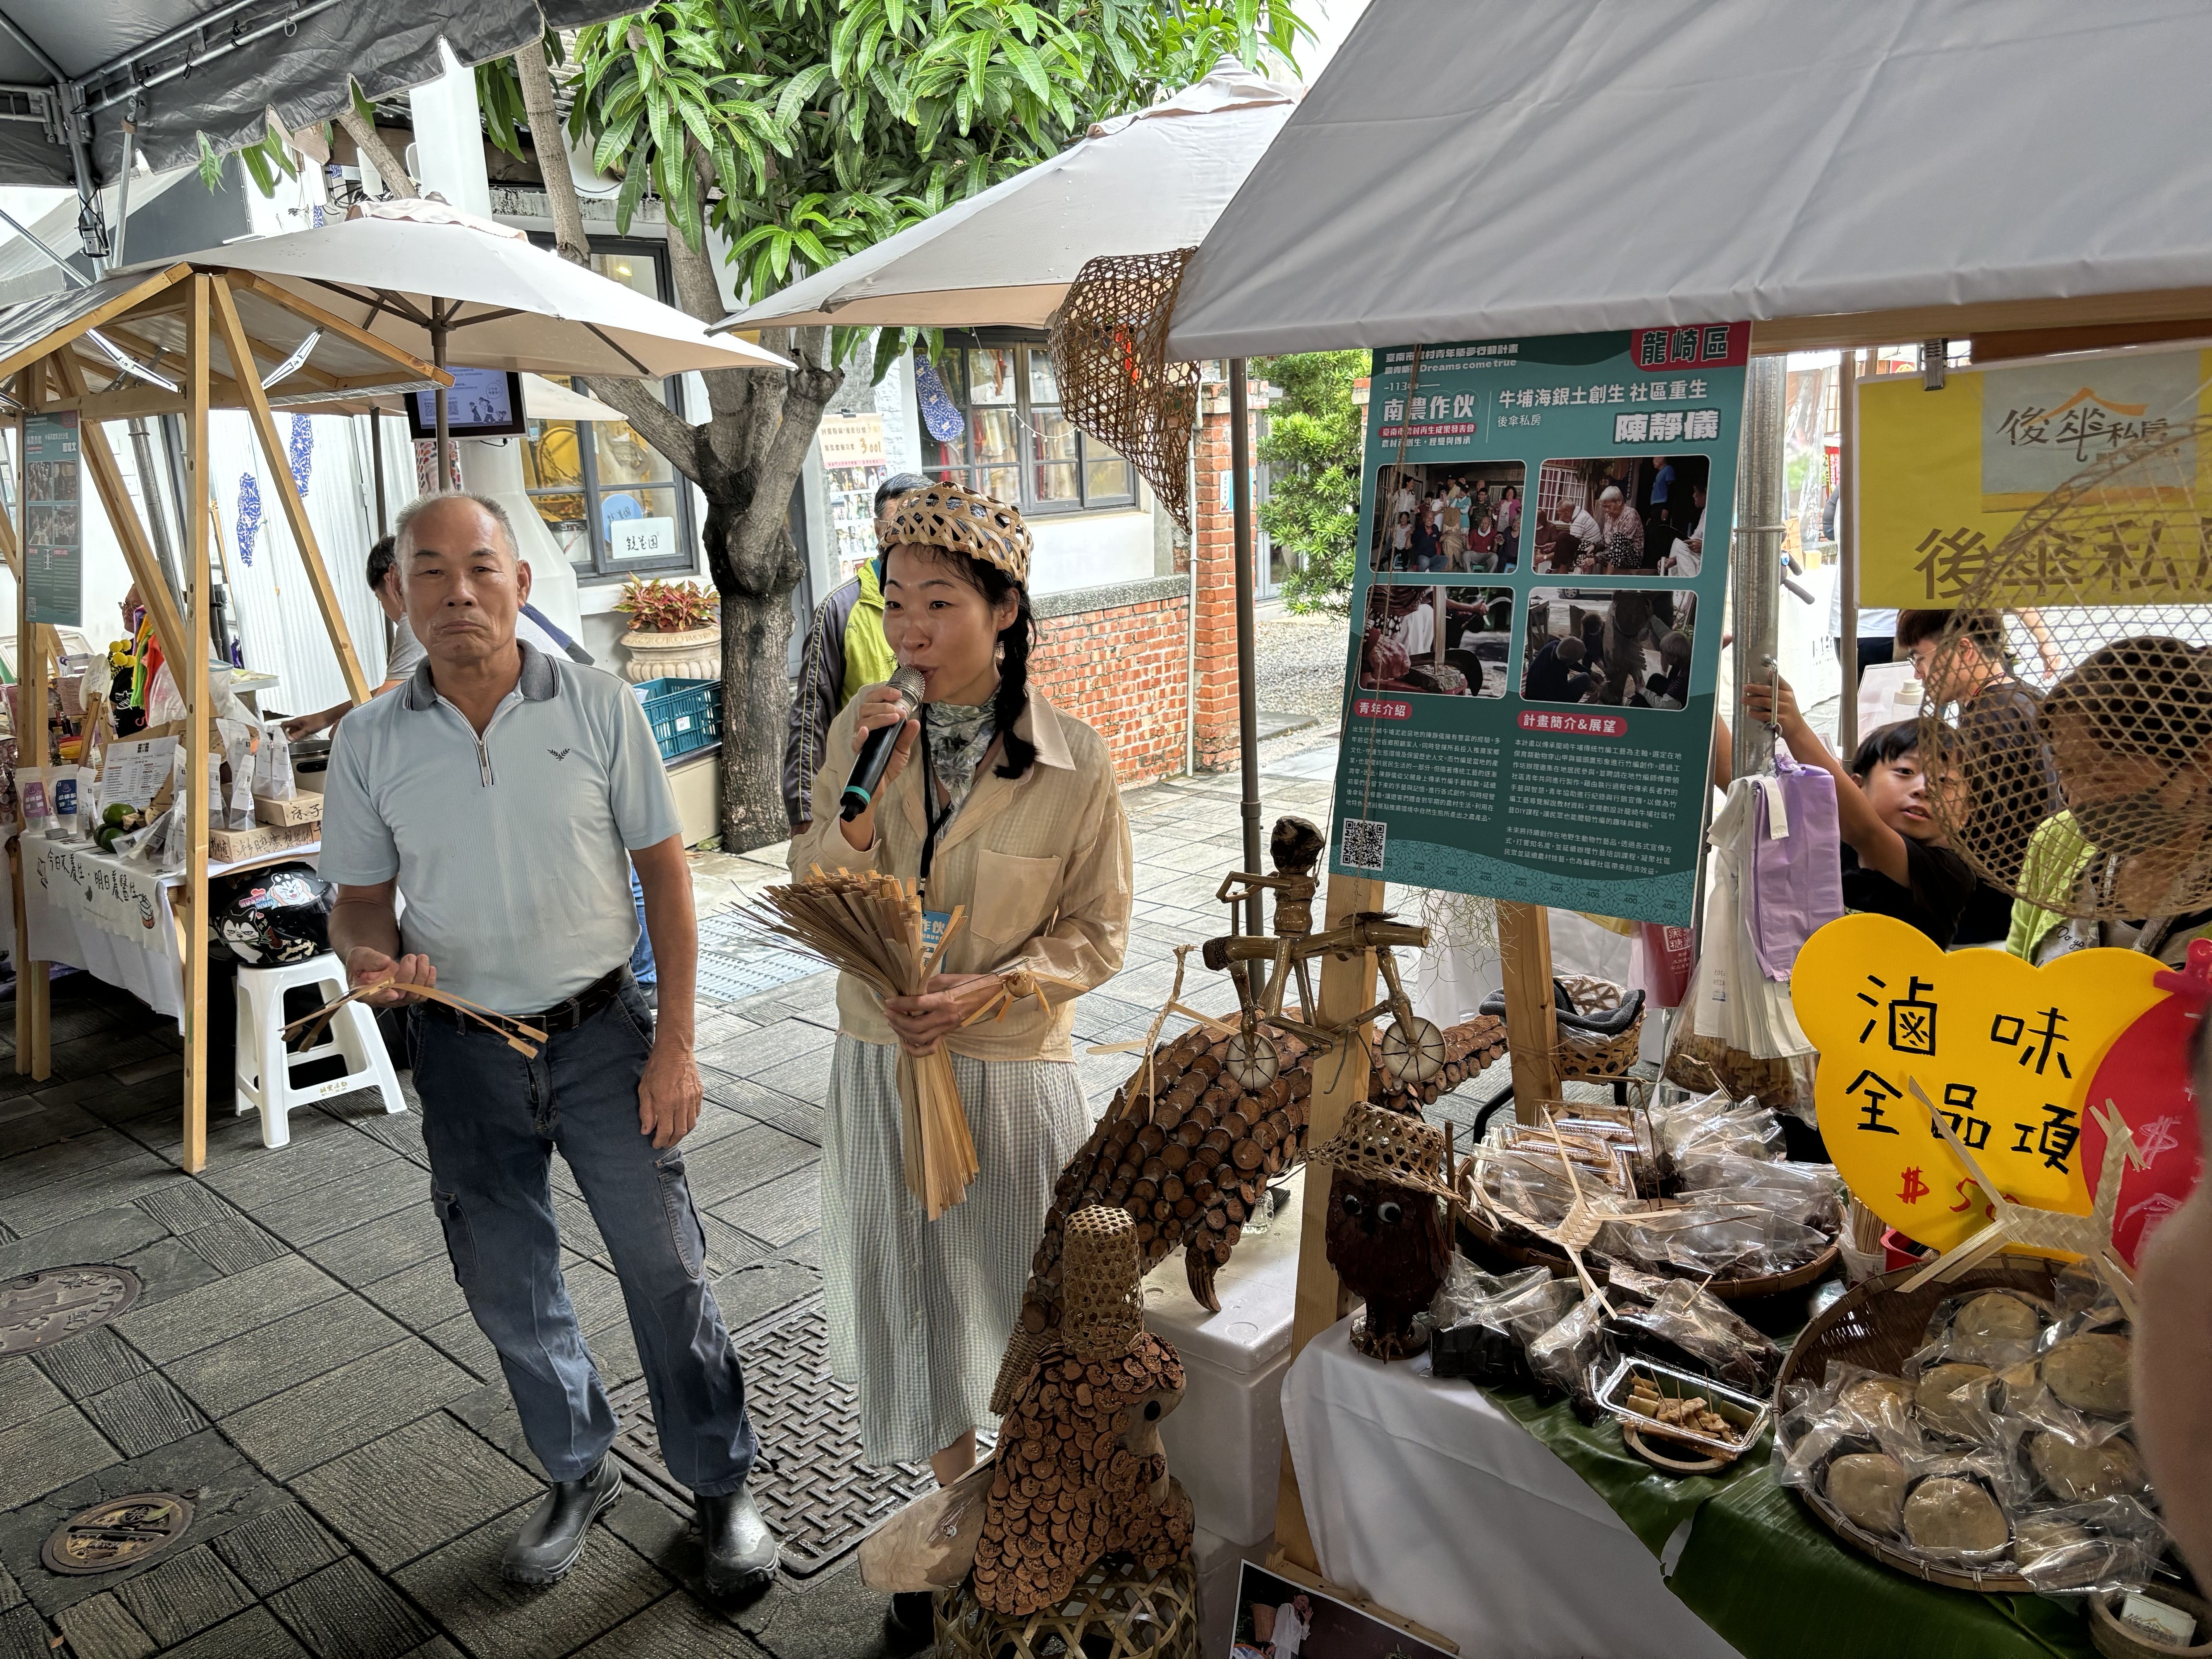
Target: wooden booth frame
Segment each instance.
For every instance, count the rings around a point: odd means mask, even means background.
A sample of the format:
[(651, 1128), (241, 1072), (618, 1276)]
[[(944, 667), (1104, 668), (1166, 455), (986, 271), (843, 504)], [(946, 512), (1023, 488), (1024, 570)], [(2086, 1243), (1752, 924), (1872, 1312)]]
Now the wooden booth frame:
[[(20, 457), (25, 415), (78, 412), (81, 455), (185, 704), (185, 863), (179, 928), (185, 963), (182, 1169), (195, 1174), (206, 1164), (209, 828), (206, 775), (209, 745), (212, 506), (206, 459), (210, 412), (237, 409), (247, 413), (352, 702), (364, 703), (371, 694), (273, 417), (272, 406), (356, 413), (394, 395), (450, 386), (452, 376), (256, 275), (179, 263), (154, 272), (118, 275), (0, 317), (0, 385), (9, 388)], [(169, 587), (100, 422), (129, 416), (185, 416), (186, 616)], [(23, 560), (24, 524), (0, 516), (0, 548), (17, 580), (18, 764), (43, 764), (49, 661), (58, 654), (53, 626), (31, 621)], [(40, 1081), (51, 1075), (50, 963), (21, 959), (27, 945), (23, 849), (11, 835), (9, 860), (18, 946), (15, 1068)], [(295, 848), (229, 868), (296, 859)]]

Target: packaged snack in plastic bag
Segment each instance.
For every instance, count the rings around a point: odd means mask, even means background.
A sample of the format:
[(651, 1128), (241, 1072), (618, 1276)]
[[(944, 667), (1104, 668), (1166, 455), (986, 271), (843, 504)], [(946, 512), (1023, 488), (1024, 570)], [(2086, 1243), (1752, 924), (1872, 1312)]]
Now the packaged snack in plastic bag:
[(1606, 1322), (1606, 1333), (1619, 1349), (1706, 1376), (1748, 1395), (1766, 1394), (1783, 1356), (1773, 1343), (1706, 1291), (1686, 1280), (1670, 1280), (1646, 1306), (1626, 1301)]
[(1678, 1169), (1686, 1162), (1720, 1154), (1732, 1154), (1764, 1162), (1781, 1159), (1784, 1150), (1784, 1133), (1771, 1109), (1753, 1099), (1736, 1100), (1724, 1094), (1713, 1094), (1652, 1109), (1662, 1146)]
[(1948, 1358), (2002, 1370), (2034, 1357), (2054, 1319), (2055, 1310), (2045, 1300), (2011, 1287), (1997, 1287), (1951, 1297), (1940, 1303), (1925, 1329), (1924, 1364)]
[(2042, 1594), (2113, 1593), (2148, 1583), (2166, 1546), (2166, 1534), (2157, 1516), (2136, 1498), (2124, 1497), (2035, 1511), (2019, 1519), (2014, 1526), (2014, 1559), (2021, 1576)]
[(1595, 1412), (1595, 1398), (1598, 1380), (1612, 1364), (1615, 1354), (1606, 1332), (1606, 1303), (1602, 1297), (1583, 1300), (1555, 1324), (1529, 1344), (1526, 1357), (1534, 1380), (1566, 1393), (1575, 1401), (1578, 1411)]
[(252, 791), (255, 796), (274, 800), (290, 800), (296, 796), (296, 786), (291, 763), (289, 741), (281, 723), (269, 722), (260, 726), (258, 747), (256, 750)]

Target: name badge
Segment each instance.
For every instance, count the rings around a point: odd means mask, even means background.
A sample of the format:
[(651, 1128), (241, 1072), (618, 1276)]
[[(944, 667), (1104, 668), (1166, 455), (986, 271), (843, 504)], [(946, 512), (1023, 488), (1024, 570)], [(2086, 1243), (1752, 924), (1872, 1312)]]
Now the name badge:
[(921, 920), (921, 938), (926, 951), (933, 951), (939, 946), (951, 921), (951, 913), (924, 909)]

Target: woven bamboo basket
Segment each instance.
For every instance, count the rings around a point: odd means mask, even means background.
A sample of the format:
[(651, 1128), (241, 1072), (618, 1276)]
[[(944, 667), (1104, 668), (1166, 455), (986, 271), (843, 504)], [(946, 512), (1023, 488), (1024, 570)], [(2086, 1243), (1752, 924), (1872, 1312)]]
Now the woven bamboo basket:
[[(2053, 1292), (2053, 1264), (2039, 1259), (2006, 1255), (1945, 1283), (1932, 1283), (1909, 1293), (1897, 1288), (1918, 1268), (1917, 1265), (1869, 1279), (1848, 1291), (1811, 1322), (1792, 1346), (1777, 1381), (1776, 1419), (1780, 1437), (1782, 1391), (1794, 1382), (1819, 1385), (1831, 1364), (1847, 1364), (1892, 1376), (1902, 1376), (1907, 1359), (1923, 1346), (1927, 1323), (1939, 1304), (1949, 1297), (1990, 1289), (2017, 1289), (2046, 1298)], [(1798, 1494), (1818, 1518), (1847, 1544), (1910, 1576), (1946, 1586), (1984, 1594), (2033, 1594), (2033, 1585), (2013, 1571), (1966, 1570), (1930, 1564), (1850, 1522), (1820, 1492), (1801, 1488)]]
[(978, 1603), (968, 1581), (934, 1597), (935, 1654), (943, 1659), (1201, 1659), (1197, 1582), (1191, 1561), (1182, 1559), (1155, 1575), (1146, 1575), (1129, 1558), (1108, 1558), (1092, 1565), (1066, 1601), (1027, 1615), (1001, 1615)]
[[(1501, 1235), (1481, 1214), (1463, 1209), (1459, 1213), (1462, 1245), (1474, 1247), (1468, 1252), (1480, 1265), (1543, 1266), (1559, 1278), (1571, 1277), (1574, 1270), (1565, 1253), (1544, 1241)], [(1705, 1280), (1703, 1287), (1723, 1302), (1746, 1302), (1804, 1288), (1826, 1277), (1840, 1260), (1840, 1248), (1832, 1243), (1808, 1262), (1789, 1272), (1739, 1279)], [(1604, 1285), (1608, 1278), (1602, 1261), (1585, 1257), (1585, 1264), (1595, 1283)]]
[[(1553, 1058), (1561, 1079), (1608, 1081), (1626, 1077), (1638, 1059), (1644, 1015), (1641, 1012), (1624, 1030), (1609, 1037), (1561, 1027)], [(1587, 1015), (1601, 1015), (1619, 1008), (1626, 994), (1622, 986), (1589, 975), (1562, 975), (1558, 981), (1573, 999), (1576, 1012)]]

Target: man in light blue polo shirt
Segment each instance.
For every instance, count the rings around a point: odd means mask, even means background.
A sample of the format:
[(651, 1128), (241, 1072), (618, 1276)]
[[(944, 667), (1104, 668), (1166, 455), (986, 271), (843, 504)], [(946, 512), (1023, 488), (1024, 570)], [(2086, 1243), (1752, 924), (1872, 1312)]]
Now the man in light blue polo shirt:
[[(692, 1054), (696, 935), (687, 863), (671, 789), (647, 720), (629, 685), (609, 673), (549, 656), (514, 636), (531, 580), (501, 507), (483, 497), (449, 494), (416, 501), (398, 520), (397, 568), (410, 624), (428, 656), (403, 687), (356, 710), (339, 726), (325, 787), (321, 871), (338, 886), (331, 936), (355, 986), (395, 981), (372, 1001), (410, 1003), (408, 1032), (437, 1207), (459, 1284), (500, 1360), (528, 1439), (554, 1488), (507, 1549), (502, 1572), (520, 1583), (556, 1583), (580, 1559), (591, 1522), (620, 1494), (620, 1475), (607, 1453), (617, 1427), (563, 1284), (548, 1170), (556, 1147), (570, 1165), (615, 1264), (649, 1385), (665, 1465), (696, 1495), (710, 1591), (730, 1595), (764, 1588), (775, 1571), (776, 1544), (744, 1487), (757, 1448), (738, 1364), (705, 1273), (705, 1237), (685, 1180), (680, 1142), (697, 1121), (702, 1091)], [(526, 1059), (483, 1023), (399, 988), (432, 986), (545, 1030), (544, 1048)], [(629, 879), (635, 865), (663, 989), (656, 1023), (627, 970), (639, 931)]]

